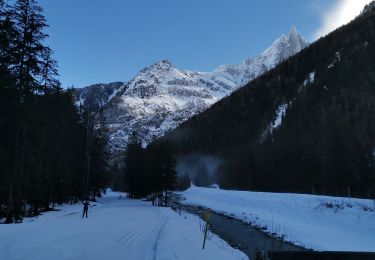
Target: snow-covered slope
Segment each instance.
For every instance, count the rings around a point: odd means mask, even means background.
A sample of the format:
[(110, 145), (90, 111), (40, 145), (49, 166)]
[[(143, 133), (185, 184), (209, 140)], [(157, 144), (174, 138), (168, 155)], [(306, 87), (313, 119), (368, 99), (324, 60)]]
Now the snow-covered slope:
[(76, 99), (76, 105), (79, 106), (83, 105), (85, 101), (90, 99), (94, 102), (96, 106), (101, 107), (102, 107), (106, 106), (113, 97), (117, 95), (118, 92), (122, 90), (125, 86), (126, 85), (122, 82), (113, 82), (115, 83), (103, 84), (97, 84), (89, 86), (84, 88), (76, 89), (75, 93)]
[(98, 203), (90, 206), (87, 219), (81, 219), (82, 205), (66, 205), (59, 211), (48, 212), (27, 222), (15, 225), (0, 225), (0, 258), (5, 260), (18, 259), (34, 260), (67, 259), (80, 259), (84, 260), (109, 259), (147, 260), (158, 259), (172, 260), (177, 259), (233, 259), (244, 260), (249, 258), (243, 253), (233, 248), (214, 234), (211, 240), (207, 240), (205, 250), (202, 250), (203, 235), (200, 229), (199, 218), (188, 214), (180, 215), (168, 208), (152, 207), (150, 203), (136, 200), (130, 200), (125, 198), (119, 199), (119, 193), (109, 192), (105, 197), (100, 199)]
[(145, 144), (173, 129), (185, 120), (207, 108), (226, 94), (212, 91), (197, 83), (197, 81), (186, 73), (177, 69), (169, 61), (163, 60), (152, 65), (144, 69), (126, 85), (123, 91), (113, 98), (107, 107), (106, 114), (110, 130), (110, 143), (112, 148), (116, 150), (120, 150), (125, 148), (131, 135), (132, 131), (136, 131)]
[[(93, 93), (97, 100), (104, 107), (110, 130), (110, 146), (113, 151), (123, 150), (127, 145), (132, 132), (136, 131), (145, 144), (163, 135), (194, 115), (203, 111), (216, 102), (278, 64), (287, 58), (305, 48), (308, 44), (298, 33), (293, 26), (288, 36), (283, 35), (259, 56), (247, 59), (239, 64), (231, 65), (223, 65), (211, 72), (196, 72), (180, 70), (167, 60), (160, 61), (142, 70), (130, 81), (123, 84), (109, 85), (110, 91), (101, 85), (98, 93)], [(80, 103), (84, 102), (86, 89), (82, 89), (78, 97)], [(100, 91), (106, 91), (106, 95), (102, 95)]]
[(297, 194), (232, 191), (208, 188), (193, 187), (180, 194), (186, 199), (180, 202), (189, 205), (206, 207), (218, 212), (257, 226), (272, 234), (299, 245), (321, 251), (375, 251), (375, 201), (360, 199)]

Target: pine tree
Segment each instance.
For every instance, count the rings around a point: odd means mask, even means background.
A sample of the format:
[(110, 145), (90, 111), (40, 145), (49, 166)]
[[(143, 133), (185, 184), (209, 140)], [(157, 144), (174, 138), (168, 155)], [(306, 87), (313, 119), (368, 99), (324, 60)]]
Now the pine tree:
[(134, 198), (138, 198), (143, 196), (144, 191), (142, 191), (142, 184), (145, 180), (143, 178), (144, 169), (143, 164), (144, 154), (144, 150), (142, 147), (141, 143), (138, 139), (137, 133), (133, 131), (132, 135), (131, 140), (127, 148), (127, 153), (125, 163), (125, 182), (129, 196), (129, 197)]
[(43, 210), (48, 210), (57, 203), (69, 202), (76, 202), (81, 199), (87, 194), (91, 194), (94, 198), (103, 192), (109, 181), (108, 165), (107, 136), (104, 117), (96, 118), (88, 106), (81, 114), (75, 105), (72, 90), (62, 90), (57, 79), (57, 63), (52, 57), (52, 50), (43, 44), (47, 36), (42, 30), (47, 26), (41, 9), (36, 0), (17, 0), (10, 7), (0, 0), (0, 136), (5, 137), (0, 139), (0, 217), (6, 217), (6, 224), (21, 220), (24, 215), (36, 215)]
[(14, 123), (13, 116), (13, 112), (15, 108), (16, 93), (14, 87), (15, 81), (10, 72), (9, 68), (11, 61), (9, 53), (11, 48), (12, 34), (14, 30), (12, 22), (10, 21), (8, 7), (3, 1), (0, 1), (0, 136), (3, 138), (0, 138), (0, 217), (4, 217), (6, 215), (3, 206), (8, 203), (7, 199), (9, 192), (9, 185), (11, 178), (11, 169), (10, 165), (11, 157), (10, 151), (11, 151), (12, 144), (9, 137), (12, 136)]
[(2, 79), (6, 74), (9, 80), (10, 72), (9, 70), (11, 65), (14, 61), (14, 55), (12, 55), (14, 51), (15, 46), (15, 42), (14, 40), (17, 35), (15, 29), (14, 24), (11, 18), (11, 12), (9, 6), (2, 1), (0, 1), (0, 68), (3, 73), (0, 75)]
[[(149, 156), (151, 155), (153, 159), (148, 168), (149, 178), (153, 184), (151, 189), (154, 194), (159, 194), (163, 195), (163, 201), (165, 207), (167, 205), (168, 201), (169, 192), (175, 190), (176, 186), (177, 178), (177, 174), (176, 170), (177, 162), (173, 156), (171, 150), (170, 145), (165, 142), (155, 142), (147, 149), (150, 150)], [(155, 196), (152, 197), (155, 198)]]
[(42, 92), (43, 80), (44, 82), (54, 79), (57, 73), (53, 73), (56, 68), (56, 62), (54, 62), (50, 56), (50, 49), (43, 44), (48, 35), (43, 31), (47, 26), (45, 17), (42, 15), (43, 10), (36, 0), (17, 0), (11, 11), (12, 20), (15, 26), (16, 36), (14, 39), (14, 64), (12, 68), (13, 73), (17, 79), (17, 87), (22, 91), (23, 97), (33, 92)]
[(102, 194), (108, 186), (111, 176), (109, 172), (109, 153), (107, 145), (108, 141), (108, 130), (106, 120), (102, 109), (100, 109), (97, 121), (99, 122), (95, 125), (94, 134), (91, 155), (91, 164), (90, 168), (91, 170), (90, 175), (89, 190), (94, 199)]
[(57, 71), (58, 66), (57, 63), (52, 57), (53, 52), (52, 51), (49, 47), (44, 48), (44, 49), (42, 53), (41, 68), (41, 72), (40, 83), (42, 87), (42, 91), (45, 93), (49, 91), (50, 90), (55, 90), (60, 88), (60, 83), (56, 78), (58, 75), (58, 69)]

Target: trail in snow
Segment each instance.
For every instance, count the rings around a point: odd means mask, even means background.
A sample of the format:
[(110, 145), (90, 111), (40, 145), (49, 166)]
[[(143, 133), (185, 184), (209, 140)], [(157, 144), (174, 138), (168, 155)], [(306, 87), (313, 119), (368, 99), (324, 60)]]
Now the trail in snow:
[(119, 194), (111, 192), (96, 204), (89, 207), (89, 219), (81, 219), (82, 205), (65, 206), (62, 211), (50, 212), (38, 217), (26, 220), (23, 224), (5, 225), (0, 225), (0, 253), (1, 259), (11, 260), (16, 259), (46, 260), (55, 259), (78, 259), (83, 260), (88, 259), (92, 260), (99, 259), (133, 259), (137, 260), (150, 259), (248, 259), (243, 253), (230, 247), (227, 243), (215, 236), (208, 244), (205, 251), (201, 250), (202, 234), (199, 228), (199, 221), (197, 217), (186, 214), (181, 216), (170, 209), (153, 207), (147, 202), (125, 199), (119, 199)]

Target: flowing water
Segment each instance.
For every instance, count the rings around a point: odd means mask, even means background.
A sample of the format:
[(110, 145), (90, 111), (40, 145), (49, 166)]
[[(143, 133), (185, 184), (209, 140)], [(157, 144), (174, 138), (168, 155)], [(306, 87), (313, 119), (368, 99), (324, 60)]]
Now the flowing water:
[[(212, 212), (209, 222), (210, 231), (220, 237), (233, 247), (238, 249), (245, 253), (250, 259), (254, 259), (257, 251), (261, 252), (266, 257), (268, 251), (296, 251), (307, 250), (292, 244), (273, 237), (267, 234), (258, 228), (244, 223), (238, 220), (231, 218)], [(206, 209), (190, 206), (182, 205), (175, 201), (172, 203), (172, 207), (176, 210), (180, 210), (197, 215), (203, 219), (205, 218)]]

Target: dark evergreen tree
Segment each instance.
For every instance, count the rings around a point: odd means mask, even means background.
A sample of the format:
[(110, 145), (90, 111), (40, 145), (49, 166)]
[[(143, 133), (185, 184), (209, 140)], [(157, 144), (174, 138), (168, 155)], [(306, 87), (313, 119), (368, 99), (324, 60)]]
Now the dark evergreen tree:
[[(86, 115), (90, 113), (79, 112), (74, 102), (74, 95), (72, 90), (63, 91), (57, 79), (57, 62), (52, 59), (52, 50), (44, 45), (47, 35), (43, 30), (47, 25), (41, 9), (36, 0), (16, 0), (13, 5), (8, 5), (0, 0), (0, 137), (0, 172), (0, 218), (6, 217), (6, 224), (21, 220), (23, 215), (36, 215), (42, 210), (48, 210), (56, 204), (69, 201), (76, 202), (83, 198), (82, 186), (86, 192), (94, 197), (98, 196), (107, 186), (109, 177), (108, 168), (108, 152), (106, 148), (107, 137), (104, 117), (92, 118), (92, 123), (87, 124)], [(86, 171), (87, 151), (92, 151), (92, 178), (88, 181)], [(89, 142), (90, 150), (86, 149)], [(90, 134), (87, 139), (88, 129)]]
[(90, 193), (93, 197), (94, 201), (96, 197), (100, 197), (103, 192), (105, 191), (109, 184), (111, 179), (111, 175), (109, 171), (109, 152), (107, 147), (108, 139), (108, 130), (106, 120), (102, 108), (98, 115), (97, 123), (95, 125), (94, 133), (93, 142), (91, 150), (90, 182), (89, 183)]
[(17, 80), (17, 87), (21, 90), (23, 95), (27, 95), (31, 92), (38, 92), (44, 90), (41, 88), (49, 84), (44, 83), (55, 80), (53, 80), (57, 74), (56, 67), (56, 63), (50, 56), (51, 51), (48, 47), (44, 45), (45, 39), (49, 36), (43, 31), (47, 26), (45, 17), (43, 15), (43, 9), (41, 8), (36, 0), (17, 0), (13, 7), (11, 9), (11, 18), (15, 26), (16, 36), (13, 40), (14, 42), (14, 65), (12, 66), (12, 70)]
[(127, 192), (129, 193), (129, 197), (134, 198), (139, 198), (146, 195), (147, 191), (143, 187), (146, 181), (144, 178), (144, 152), (145, 152), (137, 135), (136, 132), (133, 132), (130, 143), (127, 148), (127, 152), (125, 164), (125, 181)]
[(167, 206), (170, 191), (174, 191), (176, 187), (177, 177), (176, 166), (177, 168), (177, 162), (175, 158), (173, 157), (171, 149), (168, 143), (160, 143), (159, 148), (159, 154), (160, 156), (158, 161), (157, 162), (157, 168), (160, 172), (161, 173), (157, 175), (162, 177), (161, 178), (162, 187), (164, 194), (164, 206)]
[(128, 193), (131, 198), (138, 198), (150, 196), (152, 197), (153, 205), (160, 204), (168, 205), (169, 192), (175, 190), (177, 178), (176, 165), (176, 161), (172, 155), (171, 150), (169, 145), (165, 143), (160, 143), (156, 142), (144, 149), (139, 141), (136, 133), (134, 132), (130, 143), (127, 149), (127, 154), (125, 164), (125, 181)]

